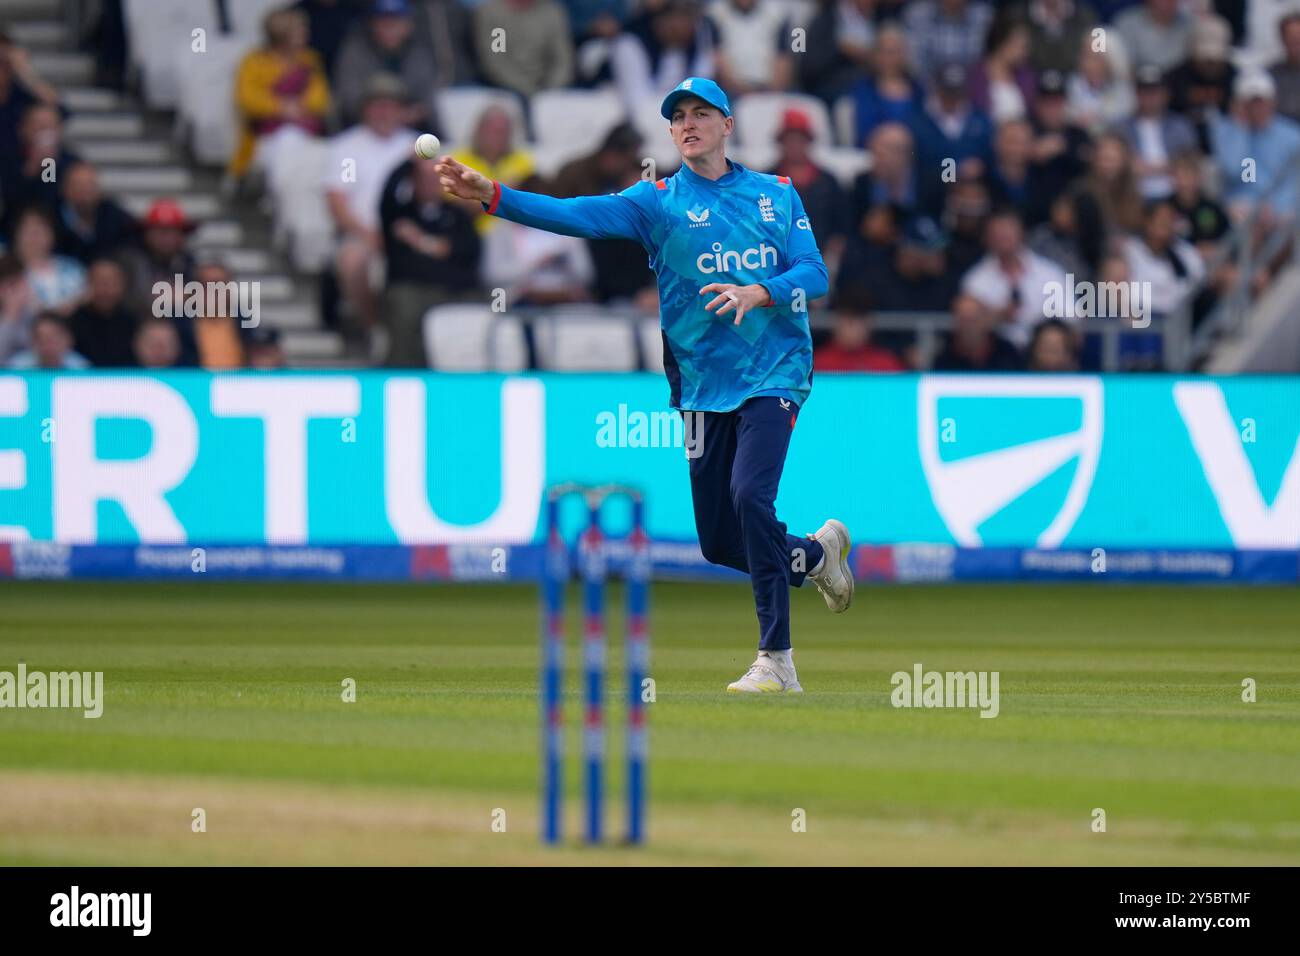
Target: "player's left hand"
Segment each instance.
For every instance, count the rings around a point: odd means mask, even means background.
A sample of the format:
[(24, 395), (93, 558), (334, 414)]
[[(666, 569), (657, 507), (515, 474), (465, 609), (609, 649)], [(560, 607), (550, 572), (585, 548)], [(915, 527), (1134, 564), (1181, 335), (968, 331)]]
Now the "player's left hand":
[(739, 325), (746, 313), (752, 309), (762, 308), (771, 304), (769, 293), (760, 283), (743, 286), (727, 283), (710, 283), (701, 288), (700, 294), (718, 293), (705, 307), (707, 311), (715, 311), (719, 317), (735, 308), (734, 324)]

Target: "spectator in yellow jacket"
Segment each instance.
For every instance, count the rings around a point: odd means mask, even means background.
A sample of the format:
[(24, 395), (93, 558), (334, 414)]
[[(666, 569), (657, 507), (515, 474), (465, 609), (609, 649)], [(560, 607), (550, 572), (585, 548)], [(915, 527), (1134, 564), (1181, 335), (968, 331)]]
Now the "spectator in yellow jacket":
[(241, 64), (236, 79), (236, 102), (243, 125), (242, 137), (228, 170), (234, 177), (243, 177), (255, 160), (265, 168), (273, 168), (276, 152), (303, 137), (322, 135), (331, 104), (328, 82), (319, 55), (308, 47), (309, 25), (307, 16), (298, 9), (279, 9), (268, 14), (264, 22), (265, 46), (247, 55)]
[[(529, 152), (515, 146), (514, 121), (509, 111), (498, 105), (490, 105), (484, 109), (477, 119), (470, 142), (464, 147), (451, 153), (454, 159), (481, 172), (488, 177), (506, 186), (516, 187), (535, 173), (534, 160)], [(466, 207), (476, 217), (476, 226), (481, 234), (486, 234), (500, 222), (495, 216), (482, 215), (482, 207), (475, 203)]]

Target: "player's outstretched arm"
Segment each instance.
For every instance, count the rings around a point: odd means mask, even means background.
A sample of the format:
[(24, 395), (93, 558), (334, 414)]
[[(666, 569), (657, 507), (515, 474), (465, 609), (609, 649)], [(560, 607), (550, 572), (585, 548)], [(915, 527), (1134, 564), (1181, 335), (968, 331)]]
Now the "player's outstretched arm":
[(490, 203), (495, 191), (493, 181), (481, 173), (449, 156), (438, 157), (436, 168), (443, 188), (452, 195), (464, 200)]
[(439, 158), (438, 170), (444, 189), (457, 197), (482, 203), (487, 212), (522, 224), (560, 234), (593, 239), (620, 238), (636, 240), (649, 247), (652, 220), (656, 209), (650, 183), (642, 182), (617, 194), (561, 199), (506, 187), (450, 157)]

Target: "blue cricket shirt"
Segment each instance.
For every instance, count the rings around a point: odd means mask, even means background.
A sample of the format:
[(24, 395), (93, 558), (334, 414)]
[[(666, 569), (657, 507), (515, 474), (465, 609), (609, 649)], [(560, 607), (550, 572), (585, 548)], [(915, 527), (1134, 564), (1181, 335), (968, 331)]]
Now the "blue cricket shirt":
[[(808, 303), (826, 293), (829, 278), (800, 198), (788, 178), (755, 172), (729, 160), (729, 171), (716, 181), (701, 177), (683, 165), (673, 176), (653, 182), (642, 181), (617, 194), (561, 199), (515, 190), (498, 184), (487, 212), (513, 221), (560, 234), (597, 239), (624, 238), (639, 241), (649, 254), (649, 264), (657, 275), (666, 372), (674, 409), (729, 412), (755, 396), (778, 396), (802, 405), (811, 390), (812, 346), (807, 313)], [(734, 324), (734, 310), (720, 317), (704, 309), (716, 294), (699, 295), (701, 287), (714, 282), (764, 285), (771, 297), (771, 306), (748, 312), (739, 326)]]

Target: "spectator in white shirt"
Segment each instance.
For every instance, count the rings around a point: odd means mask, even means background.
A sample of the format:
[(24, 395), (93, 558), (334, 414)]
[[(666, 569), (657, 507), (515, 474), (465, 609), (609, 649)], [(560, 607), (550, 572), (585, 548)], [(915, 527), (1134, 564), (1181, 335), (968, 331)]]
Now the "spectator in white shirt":
[[(985, 225), (985, 254), (963, 278), (961, 291), (976, 298), (997, 316), (999, 334), (1023, 351), (1028, 344), (1033, 328), (1049, 316), (1048, 299), (1059, 301), (1067, 282), (1067, 274), (1060, 265), (1033, 252), (1025, 246), (1023, 224), (1017, 210), (1007, 207), (994, 212)], [(1066, 317), (1072, 323), (1078, 319)]]
[(718, 31), (717, 80), (733, 98), (748, 92), (783, 90), (789, 86), (793, 68), (789, 30), (788, 10), (777, 0), (716, 0), (708, 7), (708, 14)]
[(1070, 120), (1094, 136), (1132, 115), (1136, 106), (1134, 93), (1129, 76), (1129, 64), (1117, 33), (1107, 33), (1108, 40), (1106, 53), (1094, 49), (1092, 35), (1085, 37), (1079, 58), (1077, 70), (1071, 74), (1067, 82), (1067, 109)]
[(1149, 310), (1152, 315), (1167, 315), (1177, 308), (1192, 291), (1199, 287), (1205, 275), (1204, 262), (1194, 246), (1177, 236), (1178, 212), (1171, 201), (1162, 200), (1148, 205), (1140, 236), (1130, 237), (1124, 243), (1125, 258), (1133, 281), (1149, 284)]
[(410, 157), (416, 132), (401, 125), (408, 97), (403, 81), (393, 75), (380, 73), (368, 81), (361, 123), (336, 136), (331, 143), (331, 155), (322, 180), (329, 208), (340, 237), (334, 262), (341, 293), (348, 305), (354, 325), (344, 330), (349, 341), (365, 341), (378, 318), (373, 283), (381, 269), (383, 244), (379, 212), (382, 190), (393, 169)]

